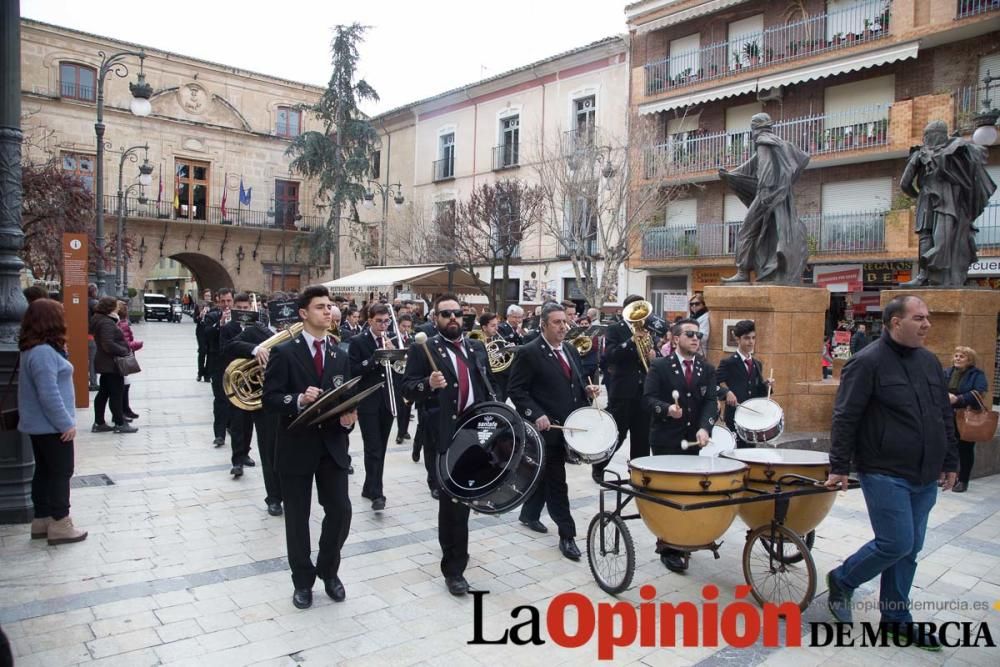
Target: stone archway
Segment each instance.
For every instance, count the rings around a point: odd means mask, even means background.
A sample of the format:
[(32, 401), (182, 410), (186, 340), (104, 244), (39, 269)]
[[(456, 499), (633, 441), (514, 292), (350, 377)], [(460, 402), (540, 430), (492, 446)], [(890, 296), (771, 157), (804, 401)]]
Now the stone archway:
[(189, 269), (200, 290), (210, 289), (214, 292), (218, 289), (224, 287), (233, 288), (235, 284), (228, 270), (218, 261), (201, 253), (193, 252), (182, 252), (168, 256)]

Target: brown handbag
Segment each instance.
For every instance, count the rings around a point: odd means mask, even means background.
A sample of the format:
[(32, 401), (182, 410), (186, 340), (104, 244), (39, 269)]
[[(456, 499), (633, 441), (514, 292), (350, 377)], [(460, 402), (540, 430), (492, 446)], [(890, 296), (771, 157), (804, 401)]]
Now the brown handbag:
[(125, 376), (138, 373), (142, 370), (141, 369), (133, 352), (129, 352), (128, 356), (119, 357), (115, 357), (114, 360), (116, 367), (120, 375)]
[(955, 416), (959, 434), (959, 439), (968, 442), (987, 442), (992, 440), (997, 430), (999, 414), (992, 410), (986, 408), (978, 391), (974, 390), (972, 393), (979, 405), (979, 409), (963, 408), (955, 410)]

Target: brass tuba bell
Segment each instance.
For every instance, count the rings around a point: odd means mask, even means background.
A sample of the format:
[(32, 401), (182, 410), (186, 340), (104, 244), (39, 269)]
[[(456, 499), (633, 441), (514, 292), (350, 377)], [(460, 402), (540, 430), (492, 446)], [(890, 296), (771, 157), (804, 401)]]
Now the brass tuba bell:
[(648, 353), (653, 350), (652, 337), (645, 325), (647, 319), (652, 314), (653, 308), (650, 302), (643, 300), (631, 302), (622, 310), (622, 318), (632, 330), (638, 356), (645, 372), (649, 371)]
[[(224, 392), (231, 404), (240, 409), (247, 411), (255, 411), (261, 409), (264, 379), (264, 370), (254, 357), (235, 359), (226, 367), (223, 378), (223, 386)], [(262, 342), (259, 346), (270, 349), (293, 338), (302, 331), (303, 326), (302, 322), (296, 322), (284, 330), (279, 332)]]

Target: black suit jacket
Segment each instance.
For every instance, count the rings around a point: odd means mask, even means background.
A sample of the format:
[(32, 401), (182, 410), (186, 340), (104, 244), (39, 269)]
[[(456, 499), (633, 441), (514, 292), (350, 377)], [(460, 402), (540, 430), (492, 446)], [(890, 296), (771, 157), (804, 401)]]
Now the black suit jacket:
[(336, 387), (351, 378), (348, 358), (335, 344), (332, 337), (327, 337), (326, 352), (322, 377), (317, 376), (313, 358), (302, 334), (272, 349), (265, 372), (263, 399), (263, 409), (279, 416), (275, 460), (275, 467), (278, 472), (290, 474), (310, 474), (315, 472), (324, 453), (328, 453), (339, 468), (347, 469), (352, 461), (348, 453), (348, 435), (351, 429), (346, 429), (340, 425), (339, 418), (335, 417), (320, 425), (299, 428), (292, 432), (288, 432), (288, 425), (299, 415), (298, 398), (310, 385), (326, 390)]
[[(715, 369), (701, 356), (694, 357), (692, 386), (688, 388), (681, 363), (677, 360), (677, 354), (652, 360), (644, 388), (644, 401), (651, 414), (650, 442), (652, 446), (677, 448), (680, 454), (680, 440), (694, 441), (698, 430), (703, 428), (710, 432), (718, 416), (717, 389)], [(675, 402), (671, 395), (674, 390), (679, 392), (679, 403), (684, 413), (679, 420), (669, 416), (668, 409)], [(697, 450), (687, 450), (692, 454)]]
[[(259, 323), (255, 323), (248, 326), (225, 343), (223, 347), (223, 354), (230, 361), (239, 358), (251, 358), (256, 347), (274, 335), (269, 328)], [(226, 334), (224, 327), (223, 335), (224, 339)]]
[[(458, 416), (462, 411), (458, 405), (459, 395), (458, 377), (447, 349), (451, 345), (439, 334), (427, 340), (428, 349), (435, 360), (436, 365), (448, 381), (447, 387), (435, 390), (430, 387), (429, 380), (432, 369), (426, 353), (415, 344), (408, 354), (406, 369), (402, 382), (403, 394), (406, 399), (417, 403), (425, 412), (430, 435), (437, 440), (438, 451), (444, 451), (449, 446)], [(485, 346), (480, 342), (463, 337), (462, 342), (467, 358), (474, 368), (470, 368), (474, 404), (495, 399), (494, 379), (488, 369), (488, 361)]]
[(244, 327), (234, 319), (224, 326), (220, 327), (219, 342), (219, 352), (221, 364), (224, 370), (235, 357), (231, 345), (244, 331)]
[(505, 321), (499, 323), (498, 328), (498, 333), (503, 340), (508, 343), (512, 343), (516, 345), (520, 345), (524, 343), (523, 337), (515, 330), (509, 322)]
[(571, 368), (571, 378), (567, 380), (561, 364), (543, 337), (539, 336), (534, 340), (521, 346), (515, 356), (508, 388), (508, 394), (520, 414), (532, 424), (541, 416), (547, 416), (552, 423), (563, 424), (567, 416), (575, 410), (590, 405), (586, 392), (586, 381), (579, 367), (579, 356), (571, 344), (563, 342), (561, 348)]
[[(385, 372), (385, 367), (374, 359), (374, 353), (378, 348), (375, 340), (368, 329), (350, 338), (348, 352), (352, 377), (362, 377), (355, 389), (360, 392), (377, 384), (386, 381)], [(379, 391), (374, 393), (363, 400), (358, 409), (359, 413), (366, 414), (378, 413), (380, 402), (388, 411), (390, 405), (388, 388), (385, 384)]]
[(646, 372), (640, 361), (631, 329), (625, 322), (619, 321), (609, 327), (605, 334), (605, 365), (606, 369), (605, 384), (607, 385), (609, 401), (630, 400), (641, 400), (646, 380)]
[(434, 321), (429, 320), (428, 321), (420, 325), (415, 328), (414, 333), (418, 332), (422, 332), (427, 335), (429, 339), (438, 334)]
[(221, 331), (222, 327), (221, 320), (223, 314), (221, 310), (216, 308), (209, 311), (204, 317), (201, 324), (201, 329), (208, 357), (208, 369), (210, 373), (223, 370), (221, 352)]
[[(718, 400), (725, 400), (726, 393), (731, 390), (736, 396), (739, 404), (751, 398), (766, 397), (768, 393), (768, 388), (762, 373), (764, 364), (757, 358), (752, 358), (754, 369), (752, 376), (748, 376), (746, 365), (738, 353), (734, 353), (730, 356), (722, 359), (719, 364), (716, 379), (719, 385)], [(725, 422), (732, 427), (736, 407), (727, 405), (725, 411)]]

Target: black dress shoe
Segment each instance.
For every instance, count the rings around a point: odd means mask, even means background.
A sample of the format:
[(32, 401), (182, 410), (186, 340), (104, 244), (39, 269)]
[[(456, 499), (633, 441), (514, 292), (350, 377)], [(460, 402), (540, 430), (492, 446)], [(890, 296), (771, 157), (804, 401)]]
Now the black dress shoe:
[(386, 503), (386, 499), (384, 496), (380, 496), (372, 501), (372, 507), (373, 511), (381, 511), (385, 509)]
[(408, 432), (404, 432), (401, 437), (402, 439), (407, 441), (412, 439), (409, 433)]
[(222, 447), (225, 443), (224, 437), (218, 437), (214, 438), (213, 443), (214, 447), (219, 448), (217, 447)]
[(283, 510), (281, 502), (271, 502), (267, 504), (267, 511), (269, 515), (274, 516), (280, 516), (283, 514)]
[(438, 501), (441, 497), (440, 490), (436, 488), (434, 488), (430, 490), (431, 497)]
[(341, 602), (345, 600), (346, 596), (346, 591), (339, 577), (335, 576), (324, 580), (324, 585), (327, 595), (335, 602)]
[(459, 596), (467, 594), (469, 587), (468, 583), (464, 577), (464, 576), (459, 575), (454, 577), (446, 577), (445, 582), (449, 591), (452, 595)]
[(547, 527), (543, 523), (538, 520), (524, 521), (526, 520), (519, 520), (523, 525), (533, 531), (540, 533), (547, 533), (548, 531)]
[(354, 473), (354, 469), (353, 466), (349, 466), (348, 470), (348, 474), (351, 475), (355, 474)]
[(395, 438), (395, 443), (398, 445), (403, 443), (403, 440), (401, 436), (397, 436), (396, 440)]
[(233, 466), (232, 467), (230, 473), (234, 478), (238, 478), (243, 476), (243, 466), (238, 464)]
[(559, 548), (562, 554), (567, 558), (571, 560), (577, 561), (581, 558), (581, 554), (573, 538), (560, 538)]
[(92, 432), (96, 433), (105, 432), (111, 432), (115, 429), (110, 425), (105, 423), (103, 424), (97, 424), (95, 423), (92, 427)]
[(963, 493), (967, 491), (967, 484), (963, 482), (959, 481), (960, 482), (956, 482), (952, 489), (953, 493)]
[(688, 568), (688, 564), (682, 553), (674, 551), (668, 551), (660, 554), (660, 559), (667, 569), (676, 573), (684, 573)]
[(247, 467), (253, 467), (256, 465), (254, 460), (249, 456), (248, 455), (244, 457), (243, 461), (243, 465)]
[(306, 609), (312, 606), (313, 599), (312, 590), (310, 589), (295, 589), (293, 595), (292, 601), (294, 606), (299, 609)]
[(124, 411), (124, 416), (131, 420), (138, 419), (140, 415), (130, 410), (126, 410), (128, 411)]
[(420, 445), (414, 444), (411, 454), (412, 459), (415, 463), (420, 461), (421, 449)]

